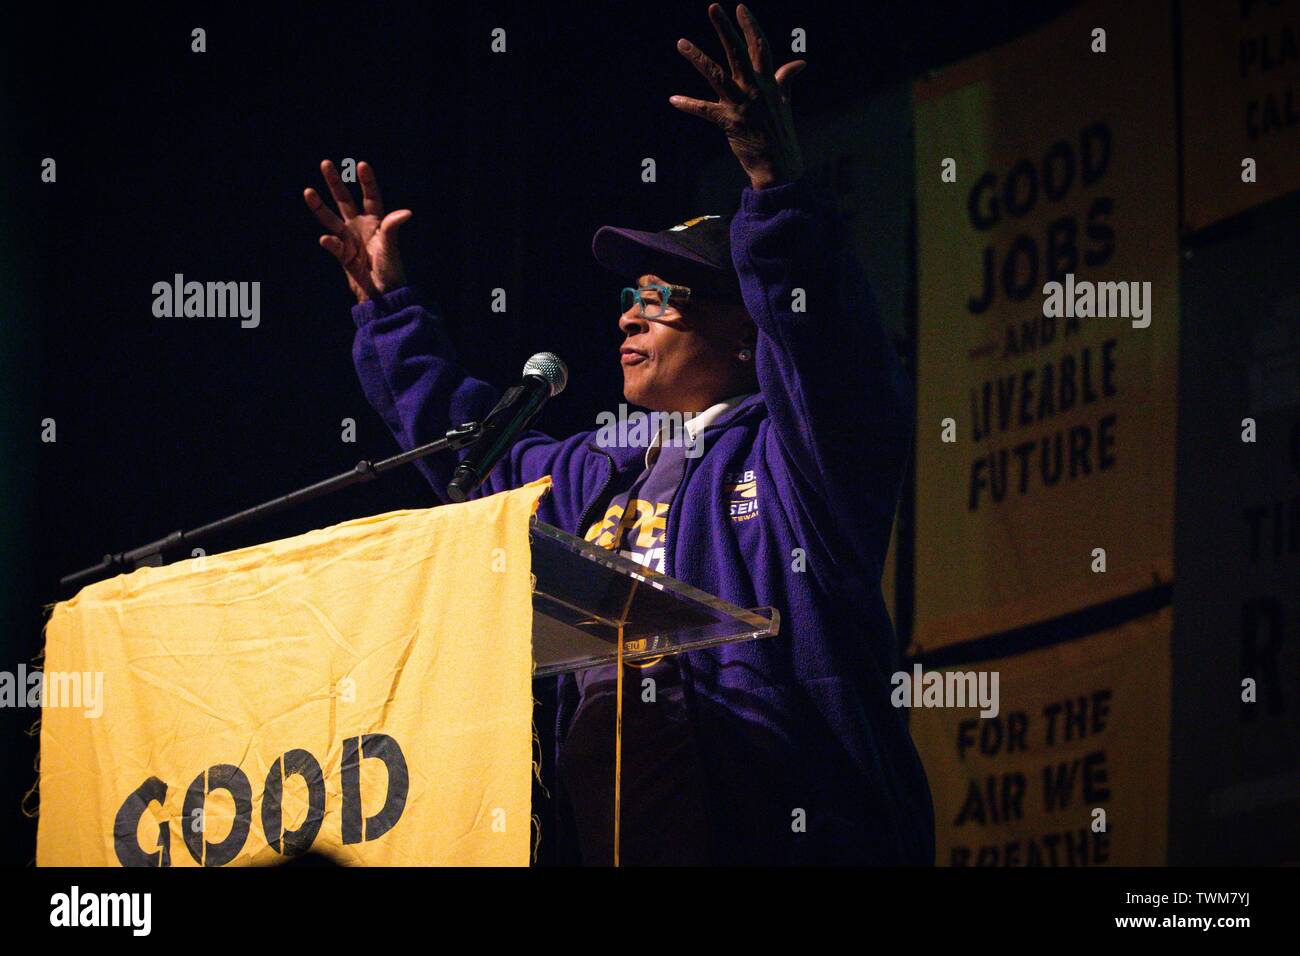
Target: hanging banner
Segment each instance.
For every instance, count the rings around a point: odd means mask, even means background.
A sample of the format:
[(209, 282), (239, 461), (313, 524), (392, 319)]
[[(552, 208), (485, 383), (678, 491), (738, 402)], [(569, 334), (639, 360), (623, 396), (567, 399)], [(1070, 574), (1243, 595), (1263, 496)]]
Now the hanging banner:
[(948, 866), (1032, 866), (1163, 865), (1166, 861), (1170, 715), (1169, 608), (1105, 632), (1017, 656), (924, 673), (921, 684), (974, 674), (975, 684), (996, 689), (994, 708), (914, 706), (910, 726), (929, 779), (935, 807), (937, 864)]
[(1176, 865), (1270, 865), (1300, 863), (1300, 652), (1300, 283), (1300, 243), (1296, 242), (1300, 194), (1260, 211), (1247, 231), (1198, 250), (1184, 265), (1181, 361), (1184, 377), (1180, 406), (1177, 568), (1175, 603), (1170, 862)]
[(1200, 0), (1182, 3), (1184, 224), (1191, 232), (1300, 188), (1300, 36), (1300, 0)]
[(550, 480), (544, 479), (520, 489), (455, 506), (385, 514), (242, 550), (141, 570), (90, 586), (54, 608), (46, 630), (37, 865), (46, 866), (205, 866), (275, 864), (309, 849), (348, 865), (527, 865), (530, 851), (532, 750), (530, 520)]
[(1165, 5), (1104, 2), (1078, 8), (1033, 35), (965, 63), (915, 87), (919, 302), (914, 654), (1054, 617), (1171, 580), (1178, 286), (1175, 127), (1168, 11)]

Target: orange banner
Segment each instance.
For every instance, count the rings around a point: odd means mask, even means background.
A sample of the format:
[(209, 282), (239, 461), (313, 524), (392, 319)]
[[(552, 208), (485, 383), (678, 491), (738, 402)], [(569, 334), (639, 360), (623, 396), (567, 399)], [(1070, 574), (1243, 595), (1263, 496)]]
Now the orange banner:
[(211, 866), (277, 863), (309, 849), (348, 865), (528, 865), (531, 833), (531, 603), (529, 523), (549, 478), (522, 488), (460, 505), (381, 515), (238, 551), (138, 571), (89, 586), (55, 608), (46, 629), (46, 674), (99, 678), (95, 701), (47, 700), (42, 717), (38, 864), (44, 866)]
[(1179, 295), (1172, 65), (1166, 5), (1105, 2), (1082, 6), (1031, 36), (967, 62), (915, 87), (919, 305), (914, 654), (1030, 624), (1145, 589), (1172, 578), (1174, 447)]
[(997, 715), (984, 718), (976, 708), (916, 708), (911, 715), (911, 730), (928, 775), (935, 806), (937, 864), (955, 866), (1028, 866), (1161, 865), (1166, 863), (1170, 724), (1170, 612), (1169, 608), (1096, 635), (1012, 657), (945, 669), (996, 676)]

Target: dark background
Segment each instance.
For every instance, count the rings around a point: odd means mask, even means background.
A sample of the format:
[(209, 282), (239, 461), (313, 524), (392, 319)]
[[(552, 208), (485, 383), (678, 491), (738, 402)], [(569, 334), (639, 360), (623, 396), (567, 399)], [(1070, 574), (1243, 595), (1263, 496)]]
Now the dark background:
[[(446, 313), (468, 369), (497, 385), (511, 384), (532, 352), (554, 349), (572, 368), (570, 390), (545, 410), (539, 426), (558, 435), (593, 427), (596, 412), (620, 401), (615, 294), (623, 282), (599, 269), (589, 252), (592, 233), (604, 223), (659, 229), (704, 211), (690, 207), (696, 170), (727, 151), (719, 131), (668, 106), (672, 92), (705, 97), (708, 88), (673, 48), (681, 35), (720, 55), (702, 0), (686, 3), (439, 7), (429, 4), (124, 10), (117, 6), (83, 16), (49, 4), (30, 6), (0, 41), (4, 91), (3, 335), (0, 340), (5, 466), (2, 667), (11, 670), (39, 652), (44, 605), (71, 595), (58, 591), (58, 576), (179, 528), (188, 528), (397, 449), (359, 389), (351, 361), (350, 295), (339, 267), (315, 242), (321, 230), (300, 199), (304, 186), (320, 187), (319, 160), (366, 159), (376, 168), (388, 207), (415, 210), (401, 235), (408, 275)], [(752, 6), (776, 45), (796, 26), (807, 30), (809, 67), (794, 83), (797, 122), (1027, 32), (1073, 4), (1060, 2), (927, 2)], [(209, 543), (209, 553), (434, 500), (416, 471), (408, 470)], [(35, 824), (19, 808), (35, 776), (34, 711), (4, 709), (0, 755), (0, 861), (23, 866), (34, 857)], [(260, 281), (262, 325), (244, 330), (237, 319), (155, 319), (152, 286), (176, 273), (197, 281)], [(509, 53), (490, 53), (490, 30), (506, 28)], [(508, 289), (508, 313), (488, 309), (493, 287)], [(207, 53), (190, 53), (192, 28), (207, 29)], [(640, 161), (656, 158), (659, 181), (642, 184)], [(56, 158), (57, 184), (40, 183), (40, 163)], [(57, 443), (38, 441), (44, 418), (57, 422)], [(342, 419), (357, 421), (357, 443), (340, 441)]]

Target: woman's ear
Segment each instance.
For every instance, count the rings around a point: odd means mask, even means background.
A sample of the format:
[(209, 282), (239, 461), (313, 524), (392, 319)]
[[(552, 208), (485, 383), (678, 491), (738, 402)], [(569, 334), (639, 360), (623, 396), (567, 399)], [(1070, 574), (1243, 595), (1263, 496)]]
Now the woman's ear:
[(739, 342), (735, 350), (736, 357), (742, 363), (747, 365), (754, 359), (757, 337), (757, 328), (751, 319), (747, 318), (743, 324), (740, 331)]

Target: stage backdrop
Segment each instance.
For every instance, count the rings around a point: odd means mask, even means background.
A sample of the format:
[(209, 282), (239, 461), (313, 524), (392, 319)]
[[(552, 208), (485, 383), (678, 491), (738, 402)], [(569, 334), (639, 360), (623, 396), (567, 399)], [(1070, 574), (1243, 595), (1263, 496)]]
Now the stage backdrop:
[[(914, 647), (917, 654), (1077, 610), (1171, 580), (1178, 274), (1173, 82), (1168, 5), (1103, 1), (1078, 8), (1033, 35), (952, 68), (915, 88), (919, 290)], [(1146, 317), (1083, 317), (1085, 288), (1100, 299), (1102, 283), (1136, 283)], [(1059, 281), (1075, 309), (1059, 317), (1046, 318), (1044, 285)], [(1105, 549), (1105, 571), (1099, 571), (1094, 549)], [(944, 420), (951, 420), (953, 441), (944, 441)]]
[[(1300, 0), (1188, 0), (1182, 3), (1184, 225), (1192, 231), (1300, 188), (1300, 22)], [(1243, 181), (1243, 161), (1255, 160), (1254, 182)]]
[[(528, 522), (549, 478), (517, 490), (457, 506), (389, 513), (230, 553), (141, 570), (90, 586), (54, 609), (46, 630), (46, 675), (82, 675), (42, 716), (38, 865), (155, 866), (271, 864), (309, 847), (347, 865), (528, 865), (531, 827), (531, 597)], [(102, 696), (72, 694), (91, 687), (102, 674)]]
[(944, 670), (995, 672), (999, 679), (1000, 712), (992, 718), (981, 717), (978, 709), (916, 708), (911, 711), (911, 730), (927, 772), (936, 808), (936, 863), (945, 866), (1018, 866), (1163, 865), (1166, 861), (1170, 717), (1170, 608), (1091, 636), (1012, 657), (953, 667)]

